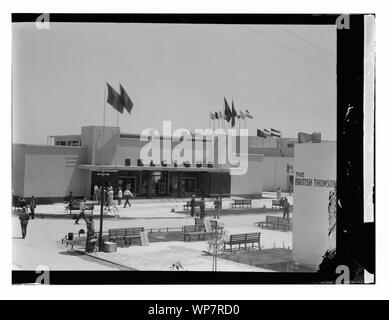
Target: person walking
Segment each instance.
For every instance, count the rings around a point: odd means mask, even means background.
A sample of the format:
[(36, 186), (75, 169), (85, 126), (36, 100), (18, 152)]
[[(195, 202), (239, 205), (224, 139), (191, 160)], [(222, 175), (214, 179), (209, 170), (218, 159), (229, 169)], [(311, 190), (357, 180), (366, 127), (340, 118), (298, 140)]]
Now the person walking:
[(75, 224), (78, 224), (79, 219), (82, 218), (85, 220), (85, 221), (87, 225), (87, 220), (85, 214), (85, 210), (86, 202), (87, 198), (85, 196), (82, 201), (80, 203), (80, 212), (76, 219)]
[(34, 219), (36, 204), (36, 200), (34, 196), (32, 196), (30, 200), (30, 209), (31, 219)]
[(202, 197), (200, 201), (200, 219), (204, 219), (205, 215), (205, 199)]
[(70, 211), (71, 212), (73, 208), (73, 202), (74, 200), (72, 191), (70, 191), (68, 198), (68, 208)]
[(191, 217), (194, 217), (195, 213), (195, 205), (196, 203), (195, 194), (193, 194), (191, 199), (190, 201), (191, 213)]
[(129, 201), (130, 197), (133, 197), (133, 195), (129, 188), (127, 187), (125, 191), (124, 192), (125, 201), (124, 208), (127, 206), (128, 203), (129, 207), (131, 207), (131, 203)]
[(283, 218), (289, 218), (289, 213), (290, 205), (287, 198), (285, 197), (283, 201)]
[(22, 210), (22, 213), (19, 215), (19, 219), (21, 224), (22, 238), (25, 239), (27, 231), (27, 227), (29, 219), (30, 219), (29, 215), (26, 211), (26, 210), (25, 206)]
[(214, 219), (219, 219), (220, 217), (220, 203), (219, 196), (217, 196), (214, 202), (214, 206), (215, 210), (214, 213)]
[(118, 192), (118, 205), (120, 206), (122, 201), (123, 193), (121, 187), (119, 187)]

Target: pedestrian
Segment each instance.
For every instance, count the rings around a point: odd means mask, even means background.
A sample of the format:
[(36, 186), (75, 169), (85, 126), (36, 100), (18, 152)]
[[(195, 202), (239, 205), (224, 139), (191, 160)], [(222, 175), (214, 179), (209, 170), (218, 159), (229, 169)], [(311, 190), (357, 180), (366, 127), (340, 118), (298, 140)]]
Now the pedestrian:
[(26, 210), (26, 201), (22, 196), (19, 200), (19, 206), (21, 209), (23, 213), (23, 210)]
[(85, 208), (87, 199), (85, 196), (82, 201), (81, 199), (80, 206), (80, 212), (76, 219), (75, 224), (78, 224), (79, 219), (82, 218), (85, 220), (85, 221), (87, 225), (87, 220), (85, 214)]
[(93, 252), (96, 241), (96, 240), (93, 241), (91, 240), (96, 238), (95, 233), (95, 229), (94, 225), (93, 218), (91, 215), (87, 220), (86, 222), (87, 224), (87, 237), (85, 251), (88, 252)]
[(191, 212), (191, 217), (194, 217), (195, 213), (195, 205), (196, 203), (195, 194), (193, 194), (190, 202)]
[(112, 206), (113, 205), (113, 201), (114, 193), (112, 186), (108, 188), (108, 206)]
[(30, 218), (27, 212), (25, 206), (22, 210), (22, 212), (19, 216), (19, 219), (21, 224), (22, 238), (25, 239), (27, 231), (27, 228), (28, 222)]
[(204, 219), (205, 215), (205, 200), (203, 196), (200, 201), (200, 219)]
[(219, 219), (220, 217), (220, 203), (219, 196), (217, 196), (214, 202), (214, 206), (215, 210), (214, 213), (214, 219)]
[(74, 200), (72, 191), (70, 191), (68, 198), (68, 208), (70, 211), (71, 212), (73, 208), (73, 202)]
[(102, 192), (102, 188), (101, 185), (98, 189), (97, 196), (97, 200), (96, 198), (97, 202), (97, 205), (100, 205)]
[(95, 200), (96, 202), (98, 195), (98, 193), (99, 189), (97, 185), (95, 185), (94, 188), (93, 196), (93, 200)]
[(128, 187), (127, 187), (125, 191), (124, 192), (125, 201), (124, 208), (127, 206), (128, 203), (129, 207), (131, 207), (131, 203), (129, 201), (130, 197), (134, 197), (132, 193)]
[(35, 210), (36, 206), (36, 200), (34, 196), (32, 196), (30, 200), (30, 205), (31, 219), (34, 219)]
[(277, 190), (277, 200), (280, 200), (281, 198), (281, 190), (279, 187)]
[(121, 187), (119, 187), (118, 192), (118, 205), (120, 206), (122, 201), (123, 193)]
[(283, 218), (288, 218), (289, 220), (289, 213), (290, 205), (287, 198), (285, 197), (283, 201)]

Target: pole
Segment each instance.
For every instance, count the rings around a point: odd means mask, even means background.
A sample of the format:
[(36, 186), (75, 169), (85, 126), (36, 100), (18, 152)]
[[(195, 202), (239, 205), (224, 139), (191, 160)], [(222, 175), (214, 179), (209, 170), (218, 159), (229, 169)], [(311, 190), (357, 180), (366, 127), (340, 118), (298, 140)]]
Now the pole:
[[(101, 252), (103, 248), (103, 239), (102, 235), (103, 229), (103, 221), (104, 201), (105, 197), (104, 192), (104, 184), (105, 178), (104, 180), (105, 175), (104, 168), (103, 170), (103, 175), (102, 173), (103, 178), (102, 180), (103, 182), (100, 201), (101, 206), (100, 209), (100, 222), (99, 243), (99, 251)], [(104, 80), (104, 93), (103, 114), (103, 135), (102, 139), (103, 139), (102, 145), (102, 149), (103, 167), (105, 163), (104, 149), (105, 137), (105, 119), (106, 91), (106, 83)]]

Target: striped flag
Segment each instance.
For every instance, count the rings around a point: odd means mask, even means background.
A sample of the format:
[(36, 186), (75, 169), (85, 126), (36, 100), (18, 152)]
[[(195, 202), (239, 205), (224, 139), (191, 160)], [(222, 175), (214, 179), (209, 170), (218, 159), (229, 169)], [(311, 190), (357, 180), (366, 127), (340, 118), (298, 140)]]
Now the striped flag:
[(275, 137), (281, 137), (282, 135), (281, 131), (271, 128), (271, 135)]
[(271, 136), (271, 132), (269, 130), (265, 129), (264, 128), (264, 132), (267, 136)]

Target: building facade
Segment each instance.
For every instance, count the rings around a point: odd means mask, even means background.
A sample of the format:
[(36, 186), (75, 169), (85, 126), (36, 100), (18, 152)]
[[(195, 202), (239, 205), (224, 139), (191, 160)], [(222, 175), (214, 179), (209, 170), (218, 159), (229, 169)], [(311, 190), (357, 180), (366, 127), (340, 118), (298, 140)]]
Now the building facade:
[[(121, 133), (118, 127), (87, 126), (81, 128), (81, 135), (49, 136), (47, 145), (13, 144), (13, 194), (29, 198), (33, 195), (39, 199), (53, 201), (62, 200), (71, 190), (75, 196), (90, 196), (95, 185), (112, 185), (114, 189), (130, 187), (137, 197), (163, 197), (186, 198), (192, 195), (211, 197), (218, 195), (249, 197), (253, 198), (260, 197), (263, 191), (275, 191), (278, 187), (287, 192), (293, 185), (293, 152), (296, 139), (248, 137), (248, 171), (242, 175), (233, 175), (228, 164), (218, 164), (219, 160), (209, 153), (215, 152), (216, 145), (212, 139), (190, 137), (187, 142), (191, 145), (191, 164), (180, 164), (143, 161), (141, 151), (150, 140), (141, 139), (140, 135)], [(163, 159), (179, 142), (163, 136), (152, 140)]]

